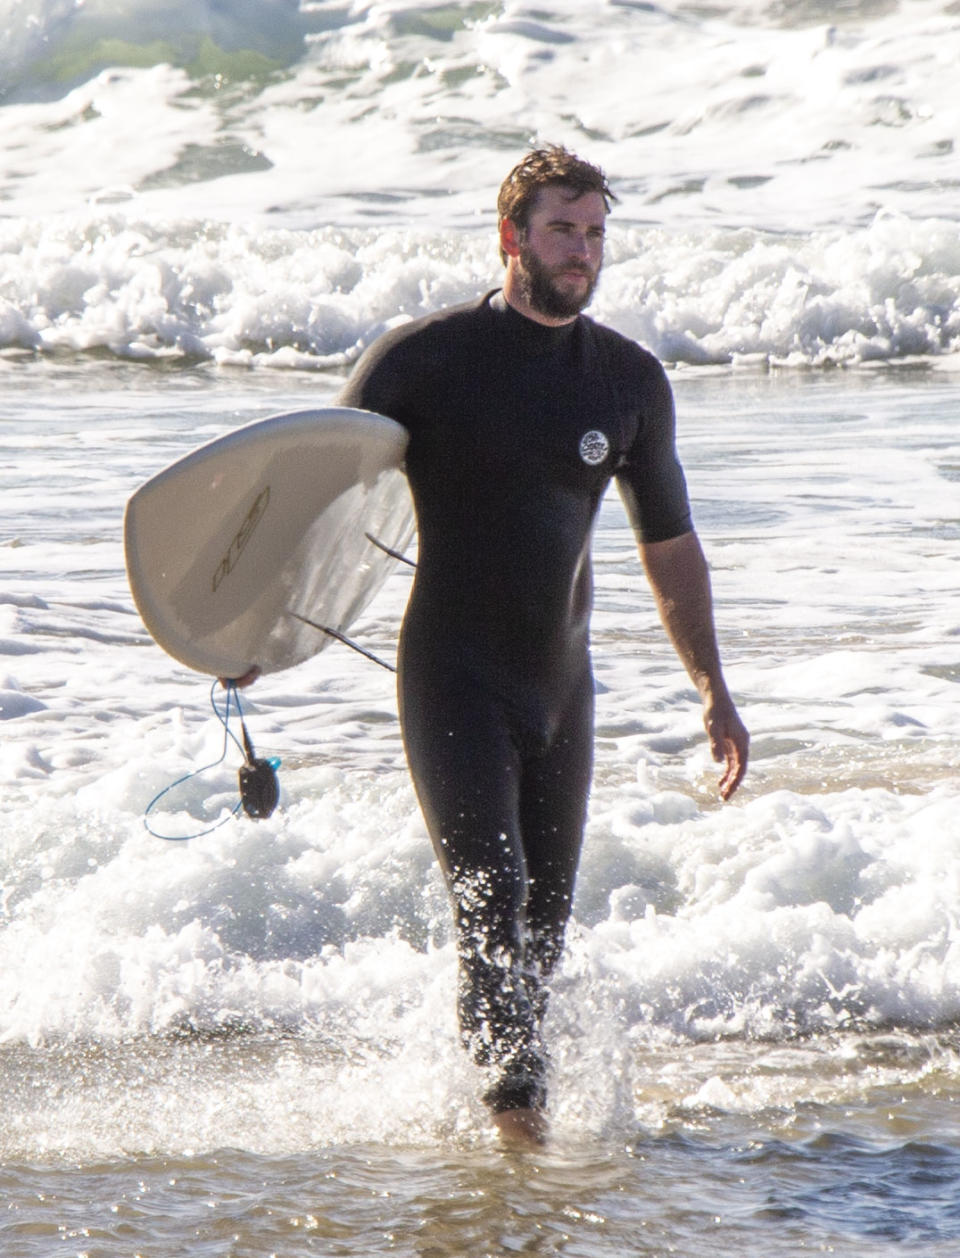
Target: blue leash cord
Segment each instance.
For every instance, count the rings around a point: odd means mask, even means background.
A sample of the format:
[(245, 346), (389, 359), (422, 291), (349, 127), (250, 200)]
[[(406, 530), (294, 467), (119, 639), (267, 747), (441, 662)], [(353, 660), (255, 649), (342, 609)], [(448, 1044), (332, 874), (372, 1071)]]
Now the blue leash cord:
[[(224, 727), (223, 749), (218, 759), (181, 777), (164, 788), (150, 801), (144, 812), (144, 826), (151, 835), (164, 840), (180, 841), (205, 836), (235, 818), (242, 808), (252, 819), (267, 817), (272, 813), (278, 799), (279, 789), (275, 772), (281, 763), (277, 758), (261, 759), (256, 758), (243, 717), (237, 688), (233, 681), (227, 682), (225, 709), (221, 712), (216, 703), (216, 693), (219, 683), (215, 680), (211, 686), (210, 701), (214, 712)], [(222, 764), (225, 760), (231, 739), (244, 757), (245, 763), (239, 771), (240, 798), (231, 812), (207, 828), (190, 834), (180, 835), (163, 834), (151, 826), (148, 818), (160, 800), (181, 785)], [(229, 727), (231, 702), (235, 705), (243, 737), (242, 743)]]

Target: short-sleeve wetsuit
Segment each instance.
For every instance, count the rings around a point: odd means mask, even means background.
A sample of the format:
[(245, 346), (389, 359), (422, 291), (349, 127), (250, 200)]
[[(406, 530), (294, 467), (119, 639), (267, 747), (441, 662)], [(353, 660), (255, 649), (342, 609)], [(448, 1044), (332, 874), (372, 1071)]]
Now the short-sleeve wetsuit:
[(672, 394), (660, 362), (633, 342), (583, 316), (561, 327), (543, 326), (514, 311), (499, 292), (404, 325), (383, 335), (362, 355), (339, 401), (393, 417), (410, 431), (406, 468), (416, 509), (419, 543), (417, 571), (400, 638), (399, 702), (405, 749), (424, 817), (454, 902), (460, 965), (459, 1010), (462, 1039), (479, 1063), (498, 1067), (498, 1078), (485, 1098), (493, 1110), (544, 1105), (545, 1056), (540, 1034), (550, 974), (559, 957), (573, 896), (592, 768), (593, 687), (587, 634), (592, 595), (590, 540), (599, 502), (615, 476), (635, 530), (643, 541), (668, 540), (692, 528), (684, 477), (675, 453)]

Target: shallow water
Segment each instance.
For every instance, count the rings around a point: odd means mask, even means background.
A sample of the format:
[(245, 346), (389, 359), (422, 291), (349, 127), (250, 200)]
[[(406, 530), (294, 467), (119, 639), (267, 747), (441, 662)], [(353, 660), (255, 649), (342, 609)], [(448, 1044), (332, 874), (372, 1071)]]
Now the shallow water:
[[(823, 1072), (832, 1099), (734, 1114), (706, 1101), (681, 1109), (658, 1131), (639, 1126), (602, 1141), (568, 1130), (544, 1152), (508, 1155), (479, 1139), (345, 1141), (277, 1151), (217, 1144), (209, 1151), (118, 1152), (82, 1158), (5, 1159), (0, 1175), (5, 1199), (4, 1252), (13, 1255), (195, 1252), (204, 1255), (396, 1254), (445, 1256), (526, 1253), (567, 1255), (696, 1254), (708, 1243), (718, 1254), (955, 1254), (960, 1244), (955, 1190), (958, 1168), (955, 1049), (917, 1039), (909, 1043), (892, 1037), (752, 1052), (748, 1073), (801, 1073), (808, 1084)], [(289, 1117), (276, 1095), (278, 1078), (295, 1069), (308, 1092), (297, 1107), (322, 1124), (323, 1090), (309, 1087), (320, 1066), (309, 1048), (253, 1045), (171, 1046), (86, 1062), (75, 1052), (57, 1062), (62, 1091), (87, 1098), (100, 1116), (123, 1086), (126, 1106), (136, 1110), (138, 1094), (148, 1093), (155, 1109), (173, 1109), (170, 1083), (185, 1078), (190, 1099), (203, 1097), (209, 1120), (227, 1139), (238, 1137), (236, 1109), (260, 1097), (259, 1122), (275, 1126)], [(910, 1057), (925, 1061), (931, 1075), (921, 1084), (904, 1082)], [(710, 1049), (711, 1063), (730, 1075), (735, 1054)], [(671, 1054), (669, 1069), (694, 1068), (696, 1053)], [(850, 1080), (854, 1057), (870, 1079)], [(953, 1062), (935, 1083), (936, 1062)]]

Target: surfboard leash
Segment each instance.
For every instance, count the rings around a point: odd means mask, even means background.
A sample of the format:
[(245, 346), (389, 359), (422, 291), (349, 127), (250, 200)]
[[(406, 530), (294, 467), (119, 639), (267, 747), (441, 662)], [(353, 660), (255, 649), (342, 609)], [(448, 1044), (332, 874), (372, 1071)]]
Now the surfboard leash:
[[(210, 694), (211, 707), (224, 728), (223, 749), (218, 759), (186, 774), (162, 789), (149, 803), (144, 812), (144, 826), (154, 837), (171, 841), (181, 841), (199, 837), (210, 833), (233, 819), (242, 809), (251, 819), (262, 819), (271, 816), (279, 799), (279, 785), (276, 773), (281, 761), (275, 757), (257, 758), (243, 715), (238, 689), (233, 681), (227, 682), (225, 707), (222, 712), (215, 701), (219, 682), (215, 680), (212, 684)], [(230, 813), (205, 829), (185, 835), (173, 835), (162, 833), (150, 825), (149, 816), (161, 799), (183, 784), (222, 764), (226, 758), (231, 740), (244, 757), (244, 763), (238, 771), (239, 800)], [(230, 727), (231, 703), (235, 706), (241, 729), (242, 743)]]

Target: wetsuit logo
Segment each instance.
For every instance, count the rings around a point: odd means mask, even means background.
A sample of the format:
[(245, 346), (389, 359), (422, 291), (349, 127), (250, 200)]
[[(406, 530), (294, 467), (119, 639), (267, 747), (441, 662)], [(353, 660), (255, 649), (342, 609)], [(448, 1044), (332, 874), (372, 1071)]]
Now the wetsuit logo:
[(610, 452), (610, 442), (606, 435), (598, 430), (592, 430), (585, 433), (581, 438), (579, 445), (579, 452), (583, 461), (590, 466), (596, 466), (604, 462)]

